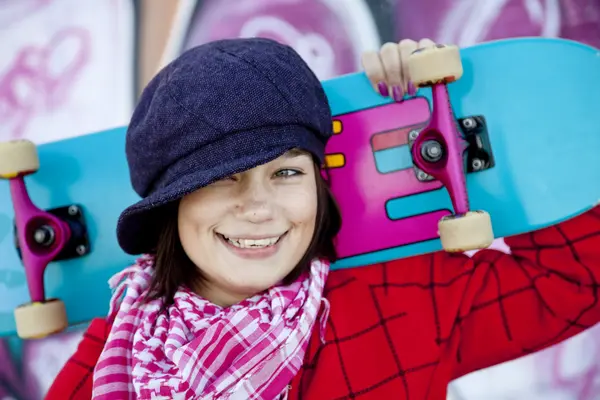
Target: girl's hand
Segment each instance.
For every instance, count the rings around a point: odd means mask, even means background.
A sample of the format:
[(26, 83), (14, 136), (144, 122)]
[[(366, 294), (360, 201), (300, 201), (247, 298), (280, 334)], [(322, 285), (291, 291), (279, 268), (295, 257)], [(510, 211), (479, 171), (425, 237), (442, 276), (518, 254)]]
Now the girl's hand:
[(422, 39), (418, 42), (406, 39), (397, 43), (389, 42), (384, 44), (381, 48), (379, 52), (374, 51), (362, 53), (361, 61), (366, 74), (376, 91), (385, 97), (391, 96), (397, 103), (403, 101), (404, 95), (414, 96), (416, 93), (416, 88), (411, 81), (408, 71), (407, 60), (411, 53), (419, 48), (434, 46), (435, 44), (431, 39)]

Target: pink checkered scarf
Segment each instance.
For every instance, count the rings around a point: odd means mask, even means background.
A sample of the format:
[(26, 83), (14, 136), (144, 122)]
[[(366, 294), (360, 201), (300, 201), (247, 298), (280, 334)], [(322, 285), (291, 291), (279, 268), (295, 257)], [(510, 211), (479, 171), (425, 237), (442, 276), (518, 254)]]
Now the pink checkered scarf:
[(279, 286), (223, 310), (182, 287), (175, 295), (174, 302), (166, 312), (160, 312), (162, 301), (143, 302), (153, 271), (153, 257), (143, 256), (136, 264), (111, 278), (110, 285), (115, 290), (109, 315), (118, 310), (106, 344), (94, 371), (93, 399), (273, 399), (286, 396), (289, 383), (300, 369), (313, 327), (317, 321), (321, 302), (326, 306), (320, 320), (320, 334), (322, 339), (330, 305), (322, 295), (329, 268), (327, 263), (314, 260), (309, 271), (289, 286)]

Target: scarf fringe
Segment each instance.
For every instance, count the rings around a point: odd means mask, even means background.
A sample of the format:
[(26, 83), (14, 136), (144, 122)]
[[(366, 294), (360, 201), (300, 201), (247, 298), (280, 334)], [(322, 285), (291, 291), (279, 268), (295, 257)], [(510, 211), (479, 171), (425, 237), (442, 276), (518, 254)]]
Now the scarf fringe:
[(320, 319), (320, 337), (322, 344), (326, 344), (326, 340), (325, 337), (327, 324), (330, 312), (330, 307), (331, 309), (330, 303), (327, 298), (323, 297), (322, 297), (321, 301), (323, 305), (323, 310)]

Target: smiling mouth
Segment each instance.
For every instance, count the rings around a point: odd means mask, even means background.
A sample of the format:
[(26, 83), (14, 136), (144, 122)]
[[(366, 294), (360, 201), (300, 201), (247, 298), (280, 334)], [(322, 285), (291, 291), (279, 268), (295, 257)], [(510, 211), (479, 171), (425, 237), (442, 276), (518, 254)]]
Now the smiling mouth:
[(230, 237), (217, 233), (225, 242), (235, 247), (242, 249), (262, 249), (274, 246), (287, 234), (287, 232), (279, 236), (259, 238), (260, 239), (251, 239)]

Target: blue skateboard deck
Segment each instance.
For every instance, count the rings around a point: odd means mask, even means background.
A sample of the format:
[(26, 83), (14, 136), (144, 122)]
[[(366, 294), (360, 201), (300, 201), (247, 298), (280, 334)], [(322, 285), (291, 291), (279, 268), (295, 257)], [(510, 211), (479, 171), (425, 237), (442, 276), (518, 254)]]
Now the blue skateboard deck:
[[(485, 209), (491, 216), (495, 237), (503, 237), (539, 229), (575, 216), (591, 208), (600, 198), (600, 51), (578, 43), (560, 39), (525, 38), (490, 42), (461, 50), (464, 72), (462, 78), (448, 86), (456, 118), (482, 117), (494, 163), (490, 168), (467, 174), (467, 187), (472, 209)], [(417, 97), (398, 104), (376, 94), (362, 72), (323, 82), (332, 107), (335, 134), (326, 150), (335, 167), (328, 170), (333, 190), (342, 210), (345, 222), (340, 241), (351, 245), (341, 248), (342, 258), (333, 268), (353, 267), (441, 250), (437, 232), (437, 219), (453, 210), (447, 191), (436, 181), (421, 182), (416, 179), (408, 146), (410, 131), (426, 123), (430, 115), (431, 89), (421, 89)], [(85, 256), (50, 263), (44, 277), (46, 296), (59, 298), (65, 302), (70, 325), (85, 323), (94, 317), (107, 315), (110, 294), (107, 282), (110, 276), (133, 262), (136, 258), (122, 252), (117, 244), (115, 228), (120, 211), (139, 199), (130, 185), (124, 151), (126, 127), (114, 129), (38, 146), (40, 169), (25, 178), (30, 197), (39, 208), (48, 209), (76, 204), (82, 207), (91, 249)], [(15, 335), (14, 308), (29, 301), (24, 270), (15, 247), (13, 230), (14, 214), (7, 181), (0, 179), (0, 336)], [(360, 232), (360, 239), (369, 238), (366, 244), (356, 245), (355, 232)]]

